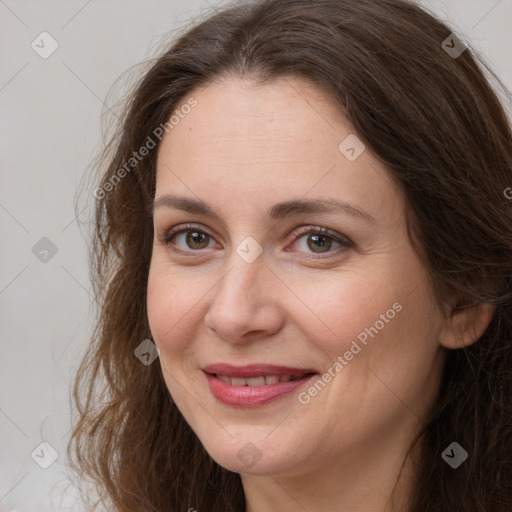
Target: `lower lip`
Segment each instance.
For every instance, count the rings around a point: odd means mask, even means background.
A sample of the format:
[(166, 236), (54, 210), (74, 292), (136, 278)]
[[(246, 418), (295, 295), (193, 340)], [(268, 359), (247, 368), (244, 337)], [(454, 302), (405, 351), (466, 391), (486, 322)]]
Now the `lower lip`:
[(214, 376), (205, 372), (208, 382), (210, 390), (216, 399), (226, 405), (244, 407), (255, 407), (264, 405), (271, 402), (292, 392), (310, 380), (316, 375), (312, 374), (300, 379), (286, 382), (279, 382), (275, 384), (259, 386), (234, 386), (227, 384)]

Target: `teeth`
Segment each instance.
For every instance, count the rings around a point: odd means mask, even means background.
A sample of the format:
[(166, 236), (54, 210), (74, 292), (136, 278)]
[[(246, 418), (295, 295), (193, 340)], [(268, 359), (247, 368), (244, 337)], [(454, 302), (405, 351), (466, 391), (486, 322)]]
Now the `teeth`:
[(297, 380), (303, 377), (303, 376), (277, 375), (262, 376), (256, 377), (247, 378), (231, 377), (224, 375), (216, 374), (216, 377), (223, 382), (230, 385), (235, 386), (250, 386), (257, 387), (265, 385), (270, 385), (275, 384), (279, 382), (287, 382)]
[(277, 384), (275, 383), (279, 382), (279, 376), (275, 375), (271, 376), (266, 376), (265, 379), (265, 384), (267, 385), (272, 384)]
[(231, 378), (224, 375), (219, 375), (218, 373), (217, 378), (227, 384), (231, 385)]
[(258, 377), (249, 378), (245, 379), (247, 381), (247, 385), (249, 386), (261, 386), (265, 385), (265, 378), (264, 376), (260, 376)]

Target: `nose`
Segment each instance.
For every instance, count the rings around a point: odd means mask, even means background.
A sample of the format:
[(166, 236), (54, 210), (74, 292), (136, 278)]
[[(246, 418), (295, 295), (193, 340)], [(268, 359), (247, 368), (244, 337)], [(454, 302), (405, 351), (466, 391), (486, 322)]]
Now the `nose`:
[(205, 325), (212, 330), (224, 341), (235, 344), (239, 344), (258, 339), (266, 338), (273, 335), (280, 330), (283, 323), (284, 314), (279, 306), (278, 291), (275, 284), (280, 282), (267, 265), (262, 254), (253, 263), (247, 263), (234, 251), (232, 260), (228, 270), (211, 292), (213, 294), (210, 306), (204, 318)]

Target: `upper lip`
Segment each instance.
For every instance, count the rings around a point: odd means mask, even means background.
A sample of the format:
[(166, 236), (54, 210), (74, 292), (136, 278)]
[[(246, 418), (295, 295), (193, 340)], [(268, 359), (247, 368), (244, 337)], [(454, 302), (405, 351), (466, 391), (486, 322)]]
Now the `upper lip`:
[(266, 364), (254, 364), (241, 366), (237, 366), (225, 363), (217, 363), (203, 367), (203, 371), (212, 374), (218, 374), (232, 377), (247, 378), (263, 376), (282, 375), (300, 376), (312, 373), (317, 373), (315, 370), (306, 368), (294, 368), (290, 367)]

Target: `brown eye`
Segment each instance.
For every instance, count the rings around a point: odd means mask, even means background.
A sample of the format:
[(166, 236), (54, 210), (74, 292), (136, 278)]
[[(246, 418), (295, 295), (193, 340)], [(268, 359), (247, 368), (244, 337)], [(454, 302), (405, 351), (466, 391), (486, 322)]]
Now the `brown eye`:
[(294, 241), (294, 245), (299, 252), (319, 254), (319, 255), (323, 254), (338, 253), (337, 249), (347, 249), (354, 246), (353, 242), (348, 238), (331, 231), (326, 228), (316, 227), (311, 227), (302, 230), (299, 234), (292, 235), (291, 240)]
[(160, 241), (171, 248), (171, 246), (177, 246), (174, 250), (189, 251), (197, 251), (208, 248), (209, 242), (214, 240), (209, 234), (192, 226), (193, 227), (184, 227), (178, 230), (176, 229), (169, 230)]

